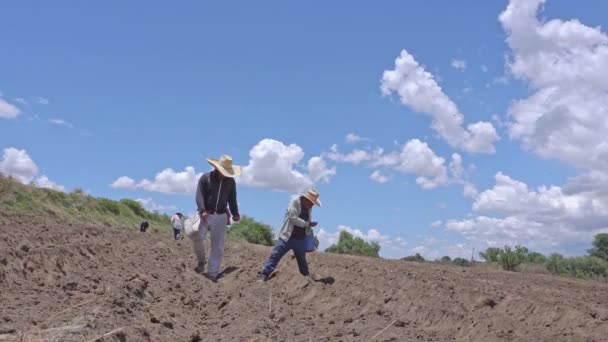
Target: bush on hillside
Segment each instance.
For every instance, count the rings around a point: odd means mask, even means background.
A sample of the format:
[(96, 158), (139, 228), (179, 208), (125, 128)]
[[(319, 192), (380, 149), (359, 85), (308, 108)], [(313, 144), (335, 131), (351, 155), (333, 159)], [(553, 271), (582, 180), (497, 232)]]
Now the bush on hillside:
[(274, 244), (273, 236), (271, 227), (268, 225), (257, 221), (252, 218), (246, 216), (242, 216), (240, 221), (234, 224), (228, 229), (227, 233), (230, 238), (237, 240), (243, 240), (255, 244), (259, 244), (269, 246), (273, 246)]
[(480, 257), (484, 259), (487, 262), (498, 262), (498, 256), (502, 250), (499, 248), (489, 247), (491, 248), (487, 248), (485, 252), (479, 252)]
[(409, 256), (401, 258), (401, 260), (406, 261), (421, 262), (425, 262), (424, 256), (423, 258), (419, 253), (414, 254), (416, 255), (410, 256)]
[(140, 202), (130, 199), (120, 199), (122, 200), (118, 201), (126, 206), (136, 215), (143, 218), (147, 217), (149, 213), (144, 209)]
[(466, 267), (471, 266), (471, 262), (465, 258), (457, 257), (452, 262), (454, 265)]
[(527, 263), (538, 264), (542, 264), (546, 263), (547, 259), (543, 254), (536, 252), (532, 252), (528, 254), (525, 261)]
[(441, 263), (449, 263), (453, 260), (448, 256), (443, 256), (440, 260)]
[(98, 201), (98, 205), (101, 210), (102, 211), (116, 215), (120, 215), (120, 208), (117, 202), (104, 198), (99, 198)]
[(356, 255), (372, 257), (379, 257), (380, 245), (376, 241), (368, 242), (364, 241), (361, 237), (355, 237), (350, 233), (344, 230), (339, 233), (339, 239), (338, 243), (332, 245), (325, 250), (326, 252), (333, 253)]
[(588, 250), (589, 255), (608, 261), (608, 233), (602, 233), (594, 236), (594, 241), (592, 242), (593, 248)]
[(569, 258), (565, 258), (558, 254), (552, 254), (547, 261), (546, 267), (550, 273), (557, 275), (582, 279), (599, 278), (603, 278), (608, 277), (608, 261), (602, 259), (594, 256), (584, 256)]

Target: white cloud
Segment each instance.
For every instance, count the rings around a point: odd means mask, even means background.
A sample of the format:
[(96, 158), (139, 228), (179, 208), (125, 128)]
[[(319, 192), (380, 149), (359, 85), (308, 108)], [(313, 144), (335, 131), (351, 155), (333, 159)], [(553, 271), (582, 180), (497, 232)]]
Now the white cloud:
[(3, 158), (0, 162), (0, 172), (13, 177), (26, 184), (32, 181), (39, 171), (38, 167), (30, 157), (25, 150), (21, 150), (10, 147), (4, 149), (4, 153)]
[(608, 98), (608, 50), (608, 36), (598, 27), (589, 27), (576, 20), (565, 21), (558, 19), (543, 21), (537, 17), (544, 0), (511, 0), (507, 8), (498, 18), (507, 34), (507, 42), (512, 51), (508, 66), (510, 72), (515, 78), (527, 81), (535, 92), (530, 97), (514, 102), (508, 110), (510, 118), (509, 133), (512, 138), (519, 139), (525, 147), (544, 157), (560, 160), (580, 168), (595, 170), (605, 170), (608, 166)]
[(460, 71), (464, 71), (466, 68), (467, 67), (466, 62), (465, 60), (456, 59), (452, 59), (451, 64), (452, 67)]
[(243, 168), (243, 173), (239, 180), (244, 185), (253, 187), (271, 189), (277, 191), (282, 191), (294, 193), (299, 193), (310, 187), (316, 182), (320, 181), (327, 182), (334, 176), (336, 172), (335, 168), (328, 168), (322, 157), (314, 157), (310, 159), (307, 165), (308, 169), (308, 173), (301, 172), (296, 167), (304, 157), (304, 152), (301, 147), (295, 144), (286, 145), (279, 141), (271, 139), (263, 139), (251, 149), (249, 154), (250, 158), (248, 165)]
[(48, 177), (43, 175), (44, 176), (38, 177), (35, 181), (35, 183), (38, 187), (51, 189), (61, 191), (65, 191), (65, 187), (57, 184), (51, 181)]
[(464, 119), (464, 115), (460, 113), (455, 103), (444, 93), (431, 74), (424, 69), (407, 51), (403, 50), (400, 55), (395, 61), (395, 70), (385, 70), (381, 82), (381, 88), (384, 95), (398, 94), (402, 103), (417, 112), (424, 113), (432, 119), (431, 127), (451, 146), (473, 153), (486, 153), (491, 154), (495, 152), (494, 143), (500, 139), (493, 125), (488, 122), (479, 122), (467, 125), (466, 129), (462, 127)]
[(473, 204), (474, 216), (463, 220), (451, 220), (446, 223), (447, 230), (459, 232), (469, 239), (485, 246), (498, 241), (502, 244), (516, 245), (521, 244), (543, 251), (555, 251), (555, 248), (563, 248), (570, 246), (588, 245), (593, 235), (603, 231), (608, 231), (608, 192), (602, 194), (587, 191), (588, 179), (581, 177), (572, 179), (569, 193), (557, 186), (542, 186), (532, 191), (524, 182), (513, 179), (498, 172), (495, 176), (496, 182), (494, 187), (478, 194)]
[(327, 158), (333, 161), (338, 162), (350, 163), (356, 165), (357, 165), (365, 161), (370, 161), (375, 156), (372, 152), (365, 150), (360, 149), (356, 149), (347, 154), (343, 154), (339, 152), (336, 145), (333, 145), (331, 150), (332, 151), (326, 154)]
[(353, 133), (348, 133), (345, 138), (345, 140), (347, 143), (351, 143), (351, 144), (363, 141), (367, 141), (371, 140), (369, 138), (361, 137)]
[(7, 102), (1, 98), (0, 99), (0, 118), (8, 119), (12, 119), (17, 117), (21, 112), (21, 110), (17, 107)]
[(112, 183), (111, 186), (112, 188), (121, 189), (135, 189), (137, 186), (137, 182), (131, 178), (126, 176), (121, 176)]
[(148, 197), (149, 198), (141, 199), (136, 199), (136, 201), (140, 203), (143, 207), (149, 211), (156, 212), (154, 211), (165, 213), (170, 213), (175, 212), (179, 209), (174, 205), (160, 205), (156, 203), (150, 198)]
[(328, 183), (331, 179), (336, 173), (336, 167), (330, 168), (328, 167), (326, 161), (322, 157), (316, 156), (311, 158), (308, 162), (308, 173), (310, 178), (314, 183), (321, 182)]
[[(250, 159), (248, 165), (244, 166), (240, 177), (235, 178), (237, 182), (245, 186), (297, 193), (301, 192), (319, 182), (328, 182), (336, 173), (336, 169), (328, 167), (326, 161), (320, 156), (312, 157), (307, 164), (307, 174), (295, 169), (304, 156), (303, 150), (296, 144), (285, 145), (281, 142), (270, 139), (263, 139), (250, 150)], [(197, 173), (194, 167), (188, 166), (182, 172), (177, 172), (170, 168), (165, 169), (157, 174), (153, 180), (144, 179), (139, 182), (127, 176), (120, 177), (111, 184), (112, 188), (143, 189), (147, 191), (175, 194), (192, 194), (196, 192), (198, 181), (202, 173)]]
[[(335, 145), (331, 147), (331, 152), (324, 154), (330, 159), (337, 162), (351, 163), (357, 166), (365, 161), (368, 167), (386, 167), (400, 172), (417, 176), (416, 183), (424, 189), (431, 189), (452, 183), (461, 184), (465, 188), (464, 195), (470, 197), (477, 192), (474, 186), (466, 180), (468, 176), (462, 166), (462, 159), (459, 154), (453, 153), (449, 171), (445, 164), (445, 159), (435, 154), (428, 144), (417, 139), (411, 139), (401, 147), (399, 151), (385, 152), (382, 148), (370, 149), (356, 149), (348, 153), (341, 153)], [(369, 178), (380, 183), (386, 182), (390, 179), (379, 170), (375, 170)]]
[(23, 184), (28, 184), (33, 182), (36, 186), (43, 188), (48, 188), (61, 191), (64, 191), (64, 187), (53, 182), (45, 175), (40, 176), (36, 178), (39, 172), (39, 168), (38, 167), (25, 150), (22, 150), (11, 147), (4, 149), (4, 153), (3, 158), (0, 162), (0, 174), (2, 174), (13, 177)]
[(443, 225), (443, 221), (439, 220), (437, 220), (432, 222), (431, 222), (429, 226), (432, 228), (438, 228), (442, 226)]
[(183, 171), (177, 172), (170, 168), (165, 169), (156, 175), (153, 181), (145, 179), (138, 183), (137, 187), (147, 191), (164, 193), (169, 194), (194, 194), (196, 190), (201, 173), (196, 174), (194, 167), (188, 166)]
[(444, 184), (448, 183), (448, 177), (447, 170), (445, 166), (445, 160), (434, 153), (427, 144), (417, 139), (412, 139), (405, 144), (400, 153), (394, 152), (382, 156), (373, 162), (375, 166), (386, 166), (402, 172), (417, 175), (416, 183), (426, 189), (431, 189)]
[(53, 118), (55, 119), (50, 119), (49, 121), (51, 124), (63, 126), (74, 129), (76, 127), (72, 124), (62, 119)]
[(383, 174), (382, 174), (380, 170), (376, 170), (370, 175), (370, 179), (371, 179), (376, 182), (382, 184), (388, 182), (390, 179), (391, 178), (387, 176)]
[(38, 97), (36, 100), (37, 103), (39, 104), (48, 105), (50, 103), (49, 100), (43, 97)]
[(484, 73), (488, 72), (488, 67), (485, 65), (481, 65), (480, 69), (481, 67), (481, 69)]

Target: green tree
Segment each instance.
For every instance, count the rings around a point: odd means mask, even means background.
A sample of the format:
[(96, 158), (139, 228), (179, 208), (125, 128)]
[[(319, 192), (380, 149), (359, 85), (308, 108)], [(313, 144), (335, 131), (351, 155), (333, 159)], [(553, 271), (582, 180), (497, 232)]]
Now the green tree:
[(499, 254), (498, 257), (498, 262), (502, 265), (503, 269), (510, 271), (515, 271), (516, 267), (520, 265), (523, 260), (520, 259), (520, 250), (514, 250), (509, 246), (505, 246)]
[(543, 254), (536, 252), (532, 252), (527, 255), (526, 262), (538, 264), (542, 264), (546, 263), (547, 259)]
[(418, 253), (416, 253), (416, 254), (412, 256), (408, 256), (403, 258), (401, 258), (401, 260), (406, 261), (423, 262), (425, 262), (425, 258), (423, 257)]
[(448, 256), (444, 256), (439, 260), (443, 263), (448, 263), (452, 261), (450, 257)]
[(608, 233), (601, 233), (594, 236), (593, 246), (594, 247), (588, 250), (589, 255), (608, 261)]
[(259, 222), (250, 217), (242, 216), (240, 221), (234, 224), (228, 229), (227, 233), (230, 238), (237, 240), (244, 240), (250, 243), (270, 246), (274, 245), (272, 230), (269, 225)]
[(470, 266), (470, 261), (464, 258), (458, 257), (451, 262), (455, 265), (466, 267)]
[(545, 265), (549, 272), (553, 274), (565, 274), (567, 271), (565, 264), (563, 262), (564, 258), (561, 254), (557, 253), (554, 253), (549, 256)]
[(491, 248), (487, 248), (485, 252), (479, 252), (480, 257), (484, 259), (487, 262), (498, 262), (498, 258), (499, 254), (503, 251), (499, 248), (489, 247)]
[(341, 231), (339, 235), (339, 239), (338, 243), (332, 245), (324, 251), (331, 253), (345, 254), (366, 256), (373, 257), (379, 257), (380, 246), (379, 243), (374, 241), (370, 242), (366, 242), (361, 238), (355, 237), (350, 233), (346, 231)]

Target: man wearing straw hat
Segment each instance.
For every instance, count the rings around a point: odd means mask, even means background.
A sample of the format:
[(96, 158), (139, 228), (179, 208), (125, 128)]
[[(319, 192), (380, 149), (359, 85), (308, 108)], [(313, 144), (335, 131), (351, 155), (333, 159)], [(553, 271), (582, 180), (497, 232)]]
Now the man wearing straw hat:
[(319, 199), (319, 192), (315, 189), (309, 189), (307, 192), (292, 199), (285, 214), (283, 225), (280, 231), (278, 240), (273, 251), (268, 259), (264, 264), (262, 272), (258, 274), (258, 281), (266, 281), (270, 276), (278, 264), (280, 260), (289, 250), (293, 250), (295, 255), (300, 273), (305, 276), (309, 276), (309, 272), (306, 257), (306, 237), (312, 235), (312, 227), (316, 226), (317, 222), (312, 221), (312, 217), (311, 212), (314, 205), (321, 207), (321, 203)]
[(202, 223), (201, 228), (193, 239), (193, 246), (198, 262), (195, 270), (200, 273), (204, 273), (205, 263), (205, 255), (204, 244), (206, 233), (210, 231), (211, 245), (207, 277), (215, 282), (220, 275), (220, 269), (224, 251), (224, 242), (226, 233), (227, 221), (226, 217), (228, 204), (234, 222), (238, 222), (240, 218), (238, 209), (235, 177), (241, 174), (241, 167), (232, 164), (232, 156), (223, 155), (218, 159), (206, 159), (214, 167), (213, 171), (203, 174), (199, 180), (196, 195), (198, 210)]

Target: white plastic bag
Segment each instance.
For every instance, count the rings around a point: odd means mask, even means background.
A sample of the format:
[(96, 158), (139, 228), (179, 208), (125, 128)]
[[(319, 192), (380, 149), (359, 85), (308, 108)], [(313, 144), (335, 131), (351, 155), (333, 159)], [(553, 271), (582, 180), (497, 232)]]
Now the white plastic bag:
[(201, 226), (201, 220), (199, 215), (197, 214), (198, 215), (194, 215), (194, 217), (186, 219), (184, 225), (184, 229), (185, 233), (189, 238), (193, 239), (198, 232)]

